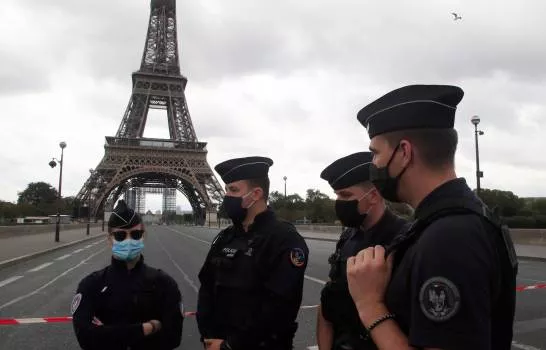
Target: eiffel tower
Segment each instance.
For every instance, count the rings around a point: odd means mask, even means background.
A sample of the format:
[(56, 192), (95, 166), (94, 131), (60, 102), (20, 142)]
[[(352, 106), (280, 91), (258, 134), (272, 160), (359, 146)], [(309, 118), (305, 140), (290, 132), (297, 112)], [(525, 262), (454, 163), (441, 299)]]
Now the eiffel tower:
[[(207, 214), (215, 217), (218, 204), (222, 199), (224, 194), (206, 159), (207, 154), (206, 143), (198, 141), (191, 119), (185, 96), (186, 79), (180, 71), (177, 37), (176, 0), (151, 0), (151, 9), (147, 34), (140, 70), (132, 74), (132, 94), (122, 120), (115, 137), (106, 137), (104, 157), (96, 168), (89, 170), (91, 174), (76, 197), (76, 202), (93, 217), (112, 210), (114, 203), (123, 195), (134, 208), (141, 200), (134, 193), (138, 193), (142, 196), (151, 189), (164, 189), (164, 203), (166, 202), (165, 195), (172, 197), (173, 189), (181, 191), (186, 197), (192, 207), (195, 219), (198, 224), (204, 224)], [(166, 110), (170, 139), (143, 138), (149, 108)]]

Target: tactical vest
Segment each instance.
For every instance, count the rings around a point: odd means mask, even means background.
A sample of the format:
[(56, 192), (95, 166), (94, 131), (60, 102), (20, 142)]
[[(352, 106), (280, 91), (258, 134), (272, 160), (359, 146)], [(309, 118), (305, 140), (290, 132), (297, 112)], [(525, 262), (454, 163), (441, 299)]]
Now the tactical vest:
[[(415, 220), (406, 233), (397, 237), (390, 246), (386, 247), (386, 255), (395, 252), (394, 267), (398, 266), (408, 248), (417, 241), (427, 227), (435, 221), (443, 217), (459, 215), (476, 215), (484, 221), (484, 225), (491, 225), (495, 230), (486, 229), (488, 234), (494, 232), (493, 238), (496, 251), (500, 261), (500, 276), (495, 282), (496, 286), (495, 291), (496, 291), (491, 300), (491, 309), (494, 313), (499, 311), (496, 307), (497, 301), (502, 294), (511, 293), (515, 290), (515, 282), (518, 271), (518, 264), (516, 252), (509, 231), (508, 226), (504, 224), (500, 218), (483, 203), (477, 204), (474, 200), (467, 198), (448, 198), (442, 200), (423, 211), (419, 219)], [(503, 317), (505, 316), (493, 315), (491, 317)]]
[[(332, 350), (343, 349), (349, 350), (354, 349), (374, 349), (375, 347), (371, 341), (365, 339), (367, 333), (360, 320), (358, 312), (349, 292), (346, 274), (346, 266), (347, 258), (341, 256), (341, 251), (346, 242), (353, 237), (354, 230), (347, 230), (342, 235), (336, 245), (335, 251), (328, 259), (331, 269), (329, 274), (330, 280), (323, 289), (321, 295), (321, 306), (324, 317), (333, 324), (334, 333)], [(358, 251), (365, 248), (366, 244), (364, 241), (362, 246), (354, 249)]]
[[(261, 265), (258, 260), (257, 254), (261, 254), (258, 250), (263, 249), (266, 237), (262, 234), (254, 234), (237, 238), (234, 232), (225, 232), (214, 241), (211, 250), (210, 264), (214, 267), (215, 273), (213, 277), (214, 285), (215, 313), (223, 316), (216, 321), (219, 326), (221, 335), (226, 336), (232, 332), (236, 332), (241, 329), (249, 329), (253, 323), (256, 315), (259, 311), (267, 292), (264, 287), (264, 278), (267, 274), (266, 267)], [(272, 334), (259, 345), (257, 349), (268, 349), (286, 348), (285, 342), (291, 342), (294, 330), (290, 330), (285, 334)]]
[(126, 322), (130, 323), (139, 322), (145, 322), (151, 319), (157, 319), (161, 316), (162, 294), (161, 289), (158, 285), (158, 279), (161, 273), (157, 269), (146, 266), (142, 266), (138, 278), (138, 285), (136, 285), (130, 300), (127, 300), (128, 295), (119, 291), (114, 290), (116, 283), (110, 284), (109, 282), (114, 278), (111, 265), (99, 273), (97, 283), (95, 283), (96, 290), (94, 292), (97, 305), (97, 317), (105, 322), (119, 321), (119, 314), (112, 314), (116, 308), (122, 305), (126, 305), (128, 311)]
[(386, 249), (386, 255), (389, 255), (392, 251), (397, 251), (397, 259), (403, 255), (398, 252), (404, 252), (412, 244), (417, 241), (426, 228), (436, 220), (448, 216), (472, 214), (478, 216), (494, 227), (497, 234), (494, 236), (495, 244), (497, 251), (501, 257), (506, 254), (508, 260), (503, 262), (503, 274), (508, 272), (508, 276), (516, 277), (518, 270), (518, 264), (516, 252), (510, 235), (508, 226), (503, 223), (500, 217), (488, 208), (485, 204), (477, 205), (472, 199), (466, 198), (448, 198), (438, 202), (423, 211), (421, 217), (413, 222), (409, 228), (404, 234), (397, 237)]

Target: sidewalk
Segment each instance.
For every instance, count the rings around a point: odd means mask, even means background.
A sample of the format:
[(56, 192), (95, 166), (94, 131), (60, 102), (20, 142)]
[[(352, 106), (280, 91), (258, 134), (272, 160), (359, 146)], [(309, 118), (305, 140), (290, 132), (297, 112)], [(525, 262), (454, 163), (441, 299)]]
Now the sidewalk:
[(101, 227), (91, 227), (89, 236), (86, 235), (86, 229), (60, 230), (60, 242), (55, 242), (54, 239), (55, 231), (33, 234), (26, 234), (19, 236), (0, 237), (0, 265), (4, 262), (15, 258), (44, 251), (82, 240), (87, 238), (98, 237), (106, 234), (102, 232)]

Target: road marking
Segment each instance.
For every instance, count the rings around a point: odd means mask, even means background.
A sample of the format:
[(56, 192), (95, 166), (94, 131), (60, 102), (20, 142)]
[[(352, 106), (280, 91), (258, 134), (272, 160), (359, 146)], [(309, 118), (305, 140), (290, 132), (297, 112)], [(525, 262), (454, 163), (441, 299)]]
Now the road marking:
[(197, 287), (193, 281), (182, 269), (176, 262), (169, 253), (164, 246), (159, 240), (157, 236), (153, 235), (161, 248), (165, 253), (169, 259), (177, 269), (183, 276), (193, 290), (197, 293), (198, 293), (199, 288)]
[(62, 273), (51, 280), (37, 289), (31, 292), (16, 298), (0, 306), (0, 310), (1, 310), (9, 306), (19, 302), (38, 293), (69, 273), (75, 269), (81, 266), (94, 257), (99, 254), (106, 250), (106, 247), (92, 254), (78, 264)]
[(308, 350), (319, 350), (319, 347), (316, 345), (314, 346), (307, 347)]
[(64, 255), (55, 259), (57, 261), (63, 260), (71, 256), (71, 254), (67, 254), (65, 255)]
[(325, 285), (327, 282), (323, 280), (306, 275), (304, 277), (309, 280), (317, 283), (323, 285)]
[(85, 245), (84, 249), (87, 249), (93, 246), (93, 244), (90, 244), (86, 246)]
[(6, 286), (7, 285), (18, 280), (19, 279), (23, 277), (24, 276), (14, 276), (2, 281), (0, 281), (0, 287)]
[(85, 249), (79, 249), (77, 250), (76, 250), (72, 253), (75, 254), (83, 251)]
[(535, 283), (546, 283), (546, 281), (544, 280), (539, 280), (527, 278), (524, 278), (518, 277), (518, 280), (534, 282)]
[(200, 242), (209, 245), (211, 244), (211, 242), (199, 239), (190, 235), (188, 235), (176, 230), (168, 228), (170, 230), (181, 235), (186, 237)]
[(533, 346), (521, 344), (515, 341), (512, 341), (512, 347), (514, 347), (518, 349), (527, 350), (540, 350), (542, 349)]
[(32, 269), (27, 271), (28, 272), (34, 272), (39, 271), (53, 264), (53, 262), (47, 262), (49, 263), (45, 263), (36, 267)]

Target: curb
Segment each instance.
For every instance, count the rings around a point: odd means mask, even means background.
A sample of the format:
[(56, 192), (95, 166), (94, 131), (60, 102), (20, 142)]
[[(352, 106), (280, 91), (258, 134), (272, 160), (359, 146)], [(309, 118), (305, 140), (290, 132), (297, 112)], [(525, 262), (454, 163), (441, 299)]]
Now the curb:
[[(546, 262), (546, 257), (526, 256), (517, 256), (518, 260), (529, 261)], [(332, 242), (336, 242), (339, 241), (335, 239), (323, 238), (307, 237), (309, 236), (301, 235), (307, 240), (323, 241)]]
[(91, 240), (103, 237), (102, 231), (100, 234), (95, 235), (76, 241), (71, 242), (58, 246), (48, 249), (18, 257), (3, 261), (0, 261), (0, 269), (22, 262), (53, 252), (58, 250)]

